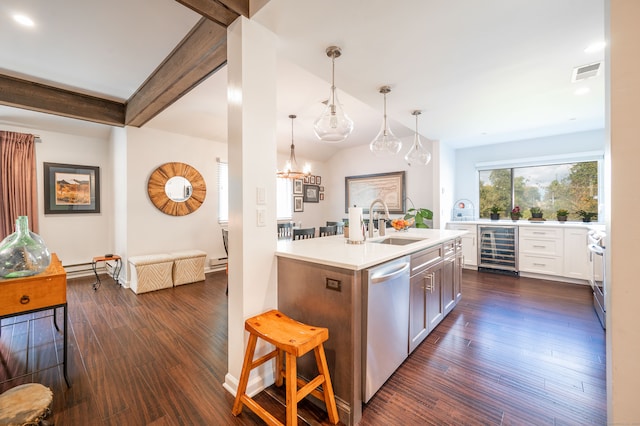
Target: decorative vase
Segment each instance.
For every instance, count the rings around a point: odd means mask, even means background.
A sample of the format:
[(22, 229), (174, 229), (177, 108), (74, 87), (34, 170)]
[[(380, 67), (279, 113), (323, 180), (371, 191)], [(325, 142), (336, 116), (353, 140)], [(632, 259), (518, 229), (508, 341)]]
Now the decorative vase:
[(543, 217), (543, 213), (532, 213), (532, 218), (536, 218), (539, 219)]
[(561, 222), (566, 222), (568, 218), (568, 216), (564, 215), (558, 215), (557, 218), (558, 221)]
[(514, 222), (515, 221), (519, 220), (520, 216), (517, 214), (511, 214), (511, 218)]
[(491, 213), (490, 215), (490, 219), (493, 220), (499, 220), (500, 216), (499, 213)]
[(16, 231), (4, 239), (0, 244), (0, 277), (5, 278), (16, 278), (34, 275), (43, 272), (49, 266), (51, 258), (51, 254), (40, 236), (29, 231), (28, 220), (27, 216), (20, 216), (16, 221)]

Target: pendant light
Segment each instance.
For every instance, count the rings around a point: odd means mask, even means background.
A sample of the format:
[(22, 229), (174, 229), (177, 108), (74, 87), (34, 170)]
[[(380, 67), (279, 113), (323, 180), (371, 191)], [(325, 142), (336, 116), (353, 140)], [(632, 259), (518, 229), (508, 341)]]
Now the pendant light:
[(414, 139), (412, 147), (404, 157), (407, 162), (409, 166), (416, 165), (427, 165), (431, 159), (431, 155), (429, 151), (425, 149), (420, 140), (418, 132), (418, 117), (422, 112), (419, 110), (414, 110), (411, 114), (415, 116), (416, 120), (415, 131)]
[(383, 120), (381, 130), (375, 138), (370, 144), (370, 149), (375, 155), (379, 156), (394, 155), (398, 153), (402, 147), (402, 143), (391, 131), (388, 125), (386, 107), (386, 96), (391, 90), (389, 86), (382, 86), (379, 91), (379, 92), (383, 94), (384, 100)]
[(329, 98), (322, 114), (314, 123), (314, 131), (317, 137), (322, 141), (330, 143), (336, 143), (344, 141), (350, 135), (353, 130), (353, 121), (347, 116), (338, 100), (334, 81), (335, 73), (335, 58), (341, 57), (341, 49), (336, 46), (331, 46), (326, 49), (326, 55), (332, 59), (332, 78)]
[(311, 174), (311, 170), (309, 165), (305, 164), (304, 168), (301, 170), (298, 165), (295, 155), (295, 148), (293, 134), (293, 120), (298, 116), (294, 115), (288, 115), (291, 120), (291, 137), (290, 156), (283, 169), (283, 170), (277, 172), (276, 174), (278, 178), (298, 179), (303, 178)]

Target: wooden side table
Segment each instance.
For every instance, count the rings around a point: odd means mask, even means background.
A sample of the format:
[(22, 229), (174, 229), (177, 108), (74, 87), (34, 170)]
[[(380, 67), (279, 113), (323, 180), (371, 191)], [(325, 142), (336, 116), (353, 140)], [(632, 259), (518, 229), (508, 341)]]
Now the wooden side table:
[(119, 284), (118, 278), (121, 270), (122, 264), (121, 257), (117, 255), (112, 255), (110, 256), (99, 256), (93, 257), (92, 262), (92, 268), (96, 278), (96, 280), (93, 285), (93, 291), (97, 290), (101, 283), (101, 281), (97, 272), (97, 263), (101, 262), (116, 261), (113, 272), (113, 278), (116, 283)]
[[(56, 330), (60, 331), (56, 321), (56, 308), (62, 308), (64, 321), (63, 326), (63, 369), (64, 377), (68, 387), (70, 386), (67, 370), (67, 339), (68, 330), (66, 288), (67, 283), (66, 272), (56, 254), (54, 252), (51, 256), (51, 262), (48, 268), (42, 273), (28, 277), (4, 279), (0, 279), (0, 293), (4, 302), (0, 305), (0, 320), (7, 318), (48, 310), (53, 310), (53, 319)], [(38, 371), (32, 371), (18, 377), (30, 375)], [(14, 377), (6, 381), (17, 378)]]

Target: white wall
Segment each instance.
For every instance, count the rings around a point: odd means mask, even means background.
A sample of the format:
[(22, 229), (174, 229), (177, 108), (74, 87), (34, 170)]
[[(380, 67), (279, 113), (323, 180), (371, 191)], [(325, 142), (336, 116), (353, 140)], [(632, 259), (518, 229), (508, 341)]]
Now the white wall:
[[(408, 166), (404, 159), (405, 148), (399, 155), (386, 158), (375, 157), (369, 150), (368, 145), (364, 145), (342, 150), (329, 159), (326, 163), (326, 176), (323, 176), (323, 183), (325, 187), (326, 220), (340, 220), (347, 217), (345, 210), (345, 177), (389, 172), (406, 171), (405, 177), (406, 185), (406, 194), (413, 202), (414, 206), (434, 210), (434, 162), (439, 161), (435, 158), (426, 166)], [(423, 140), (424, 145), (433, 153), (433, 147), (431, 143)], [(407, 201), (407, 208), (413, 207), (411, 202)], [(368, 209), (368, 205), (363, 207)], [(396, 217), (400, 215), (391, 215)]]
[[(62, 133), (40, 129), (16, 127), (3, 125), (4, 130), (40, 135), (42, 142), (36, 144), (39, 228), (40, 235), (51, 252), (56, 253), (64, 266), (91, 262), (94, 256), (102, 255), (113, 250), (113, 221), (109, 208), (112, 199), (111, 170), (108, 139), (104, 137)], [(58, 163), (100, 167), (101, 213), (44, 214), (44, 185), (43, 162)]]
[[(126, 232), (127, 256), (143, 255), (193, 249), (205, 250), (208, 258), (226, 257), (222, 240), (221, 228), (217, 221), (217, 200), (216, 157), (227, 158), (227, 148), (226, 144), (145, 128), (128, 127), (126, 130), (126, 158), (120, 158), (116, 161), (126, 161)], [(149, 176), (157, 167), (168, 162), (182, 162), (188, 164), (198, 170), (206, 182), (207, 191), (205, 200), (199, 209), (187, 216), (172, 216), (164, 214), (153, 205), (147, 194), (147, 184)], [(119, 150), (120, 157), (125, 154)]]
[[(454, 201), (460, 199), (467, 199), (473, 201), (476, 215), (478, 215), (479, 196), (478, 191), (478, 174), (476, 168), (477, 163), (493, 161), (520, 160), (529, 158), (595, 151), (605, 152), (605, 130), (596, 130), (541, 138), (489, 145), (474, 148), (458, 149), (455, 153), (455, 173), (456, 177)], [(448, 213), (451, 217), (451, 203)]]

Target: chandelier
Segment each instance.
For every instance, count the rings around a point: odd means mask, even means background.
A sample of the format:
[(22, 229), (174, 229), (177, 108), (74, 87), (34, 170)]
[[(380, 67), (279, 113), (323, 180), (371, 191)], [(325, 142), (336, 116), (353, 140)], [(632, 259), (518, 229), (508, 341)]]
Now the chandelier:
[(418, 117), (422, 112), (419, 110), (414, 110), (412, 113), (416, 119), (415, 131), (413, 144), (411, 148), (404, 157), (407, 162), (409, 166), (416, 165), (427, 165), (431, 159), (431, 155), (429, 151), (425, 149), (420, 140), (418, 132)]
[(298, 116), (294, 115), (288, 115), (291, 120), (291, 137), (290, 156), (284, 167), (282, 171), (277, 171), (276, 176), (279, 178), (298, 179), (303, 178), (311, 174), (311, 169), (309, 165), (305, 164), (304, 168), (301, 170), (298, 165), (295, 155), (295, 149), (293, 133), (293, 120)]
[(380, 156), (394, 155), (398, 153), (402, 146), (402, 142), (392, 133), (387, 120), (386, 100), (386, 96), (392, 89), (388, 86), (382, 86), (378, 92), (383, 93), (384, 101), (383, 120), (381, 130), (375, 138), (370, 144), (370, 149), (375, 155)]

